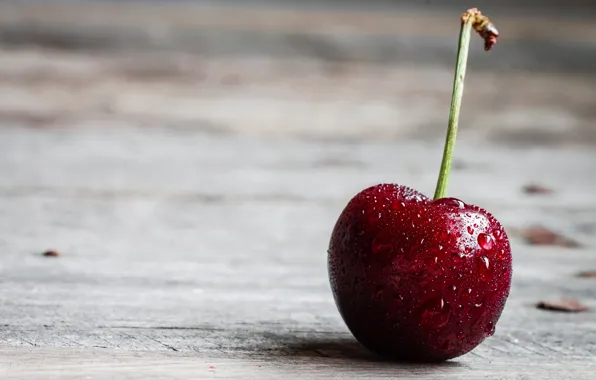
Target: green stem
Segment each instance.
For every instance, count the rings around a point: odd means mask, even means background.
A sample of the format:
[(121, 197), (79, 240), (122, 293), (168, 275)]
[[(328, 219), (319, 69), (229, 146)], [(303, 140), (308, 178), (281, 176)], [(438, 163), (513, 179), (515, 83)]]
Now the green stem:
[(434, 199), (445, 198), (452, 162), (452, 157), (457, 133), (460, 110), (464, 87), (464, 81), (466, 70), (471, 32), (473, 28), (474, 17), (469, 17), (461, 26), (459, 38), (459, 42), (451, 103), (449, 117), (447, 133), (440, 171), (435, 192)]

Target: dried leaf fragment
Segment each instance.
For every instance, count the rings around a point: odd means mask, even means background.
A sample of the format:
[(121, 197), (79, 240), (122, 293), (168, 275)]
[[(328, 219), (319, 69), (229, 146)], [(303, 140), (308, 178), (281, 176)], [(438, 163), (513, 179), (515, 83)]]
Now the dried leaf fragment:
[(570, 248), (576, 248), (581, 246), (579, 243), (561, 234), (544, 227), (536, 226), (538, 227), (532, 227), (520, 230), (521, 234), (528, 244), (544, 246), (556, 246)]
[(561, 299), (557, 300), (540, 301), (536, 306), (539, 309), (552, 311), (563, 312), (583, 312), (588, 310), (587, 307), (582, 304), (578, 301), (573, 299)]
[(60, 253), (58, 251), (54, 250), (47, 250), (41, 254), (45, 257), (59, 257), (60, 255)]
[(553, 190), (545, 186), (537, 184), (526, 184), (522, 189), (523, 192), (527, 194), (552, 194)]
[(588, 270), (590, 271), (585, 271), (579, 272), (576, 276), (576, 277), (585, 278), (596, 278), (596, 270)]

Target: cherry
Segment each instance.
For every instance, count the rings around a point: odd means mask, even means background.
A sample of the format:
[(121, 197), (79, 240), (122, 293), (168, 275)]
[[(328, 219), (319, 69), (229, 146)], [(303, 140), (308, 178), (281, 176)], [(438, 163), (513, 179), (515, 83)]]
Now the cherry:
[(512, 275), (512, 260), (509, 240), (503, 227), (488, 211), (455, 198), (445, 197), (461, 101), (470, 33), (473, 27), (493, 45), (497, 32), (490, 22), (474, 8), (462, 15), (462, 29), (446, 145), (434, 200), (411, 188), (396, 184), (381, 184), (364, 189), (352, 198), (339, 216), (332, 233), (328, 253), (328, 269), (332, 292), (340, 314), (355, 338), (370, 350), (382, 356), (397, 359), (435, 361), (451, 359), (469, 352), (494, 333), (509, 294)]
[(339, 311), (352, 334), (365, 346), (383, 356), (402, 359), (427, 360), (442, 360), (457, 357), (471, 350), (492, 334), (508, 297), (511, 280), (511, 253), (507, 235), (500, 223), (487, 211), (453, 198), (433, 200), (410, 188), (394, 184), (381, 184), (364, 189), (351, 200), (341, 214), (332, 233), (328, 257), (330, 282)]

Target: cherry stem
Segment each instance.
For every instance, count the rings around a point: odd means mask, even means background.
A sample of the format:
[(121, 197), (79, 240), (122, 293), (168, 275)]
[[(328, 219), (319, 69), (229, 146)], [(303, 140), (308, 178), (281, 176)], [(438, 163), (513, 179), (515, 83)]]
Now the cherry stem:
[(481, 14), (475, 7), (468, 10), (462, 15), (457, 57), (447, 132), (439, 176), (434, 196), (435, 200), (445, 197), (452, 163), (453, 152), (457, 133), (459, 117), (464, 87), (464, 82), (467, 64), (470, 39), (472, 28), (485, 40), (485, 50), (489, 51), (495, 43), (499, 34), (497, 30), (487, 17)]

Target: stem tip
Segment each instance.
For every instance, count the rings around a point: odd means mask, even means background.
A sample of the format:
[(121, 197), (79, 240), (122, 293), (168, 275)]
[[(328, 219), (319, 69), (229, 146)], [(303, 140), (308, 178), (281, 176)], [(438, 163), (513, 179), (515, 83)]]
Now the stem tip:
[(483, 15), (477, 8), (472, 8), (463, 13), (461, 19), (462, 23), (465, 23), (472, 19), (472, 27), (484, 40), (484, 47), (485, 51), (489, 51), (496, 43), (499, 36), (499, 32), (487, 16)]

